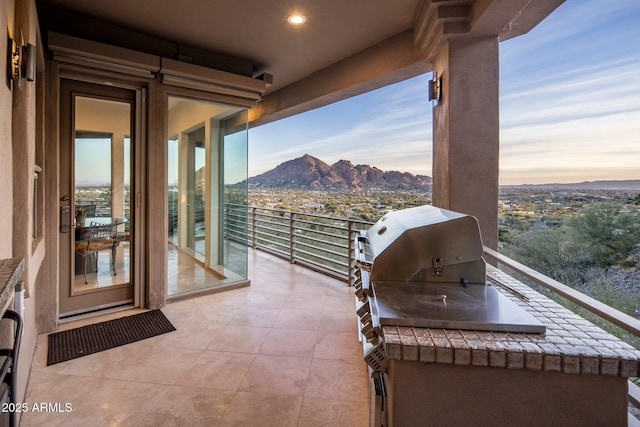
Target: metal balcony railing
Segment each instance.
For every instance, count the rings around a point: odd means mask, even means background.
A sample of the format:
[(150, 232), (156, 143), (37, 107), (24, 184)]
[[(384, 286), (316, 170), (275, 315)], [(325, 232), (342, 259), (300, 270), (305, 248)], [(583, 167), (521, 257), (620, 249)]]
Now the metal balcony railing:
[[(227, 238), (245, 244), (249, 247), (265, 251), (271, 254), (346, 282), (351, 286), (354, 282), (354, 254), (353, 241), (356, 234), (374, 224), (371, 222), (252, 206), (230, 204), (225, 206), (224, 219)], [(633, 336), (640, 337), (640, 320), (639, 320), (548, 277), (485, 246), (484, 251), (485, 258), (495, 262), (498, 268), (512, 271), (520, 274), (534, 283), (563, 297), (601, 318), (623, 329)], [(629, 380), (629, 403), (640, 409), (640, 387)], [(630, 425), (640, 425), (636, 418), (630, 419)]]
[(227, 204), (225, 208), (225, 221), (227, 237), (233, 240), (247, 244), (251, 248), (265, 251), (299, 265), (312, 269), (353, 285), (353, 239), (356, 233), (369, 228), (373, 224), (370, 222), (259, 207)]

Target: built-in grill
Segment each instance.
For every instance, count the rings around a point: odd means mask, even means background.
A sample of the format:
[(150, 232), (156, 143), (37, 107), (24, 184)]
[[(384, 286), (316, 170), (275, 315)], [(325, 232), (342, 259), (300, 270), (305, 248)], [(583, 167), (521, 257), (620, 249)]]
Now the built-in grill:
[(382, 377), (387, 365), (384, 348), (383, 326), (395, 326), (511, 332), (545, 333), (545, 326), (486, 281), (486, 264), (483, 258), (483, 246), (477, 220), (471, 216), (431, 206), (422, 206), (388, 213), (369, 229), (356, 237), (356, 295), (358, 299), (357, 313), (360, 320), (365, 360), (371, 369), (375, 389), (384, 388)]

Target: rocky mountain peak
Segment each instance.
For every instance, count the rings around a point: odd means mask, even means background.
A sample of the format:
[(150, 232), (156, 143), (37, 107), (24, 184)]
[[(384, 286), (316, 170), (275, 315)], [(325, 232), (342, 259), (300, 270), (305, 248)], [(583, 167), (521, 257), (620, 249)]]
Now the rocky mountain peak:
[(249, 185), (253, 187), (272, 188), (332, 189), (367, 189), (371, 188), (417, 190), (430, 190), (432, 181), (430, 177), (419, 175), (414, 175), (407, 172), (390, 171), (385, 172), (375, 167), (367, 165), (354, 165), (350, 160), (340, 160), (330, 166), (323, 161), (308, 154), (301, 157), (281, 163), (276, 168), (254, 177), (249, 178)]

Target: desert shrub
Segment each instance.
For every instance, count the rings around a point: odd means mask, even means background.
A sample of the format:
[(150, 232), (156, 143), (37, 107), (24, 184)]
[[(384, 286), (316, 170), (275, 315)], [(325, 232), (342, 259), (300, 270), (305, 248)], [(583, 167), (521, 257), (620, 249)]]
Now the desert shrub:
[(568, 230), (567, 234), (570, 239), (576, 241), (581, 241), (589, 253), (594, 264), (603, 267), (608, 267), (626, 258), (640, 242), (640, 217), (637, 210), (623, 210), (623, 205), (611, 204), (594, 204), (586, 207), (577, 215), (570, 218), (566, 223)]

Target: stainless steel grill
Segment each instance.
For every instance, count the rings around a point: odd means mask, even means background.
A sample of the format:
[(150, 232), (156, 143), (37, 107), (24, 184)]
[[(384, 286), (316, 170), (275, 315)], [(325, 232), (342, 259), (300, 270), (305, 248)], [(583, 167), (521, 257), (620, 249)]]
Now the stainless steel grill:
[(359, 301), (358, 315), (362, 326), (361, 330), (365, 343), (365, 360), (374, 371), (385, 371), (384, 343), (381, 328), (386, 325), (433, 328), (512, 332), (545, 333), (545, 327), (535, 318), (492, 286), (486, 279), (486, 264), (483, 258), (483, 247), (477, 220), (471, 216), (431, 206), (424, 206), (389, 213), (355, 239), (357, 267), (356, 295)]
[(385, 385), (388, 375), (383, 326), (395, 326), (513, 332), (544, 333), (546, 328), (531, 315), (497, 290), (486, 279), (486, 263), (482, 257), (484, 252), (477, 220), (471, 216), (430, 206), (424, 206), (388, 213), (369, 229), (356, 237), (356, 278), (357, 314), (360, 320), (364, 359), (371, 371), (371, 403), (370, 426), (386, 426), (393, 409), (387, 402)]

